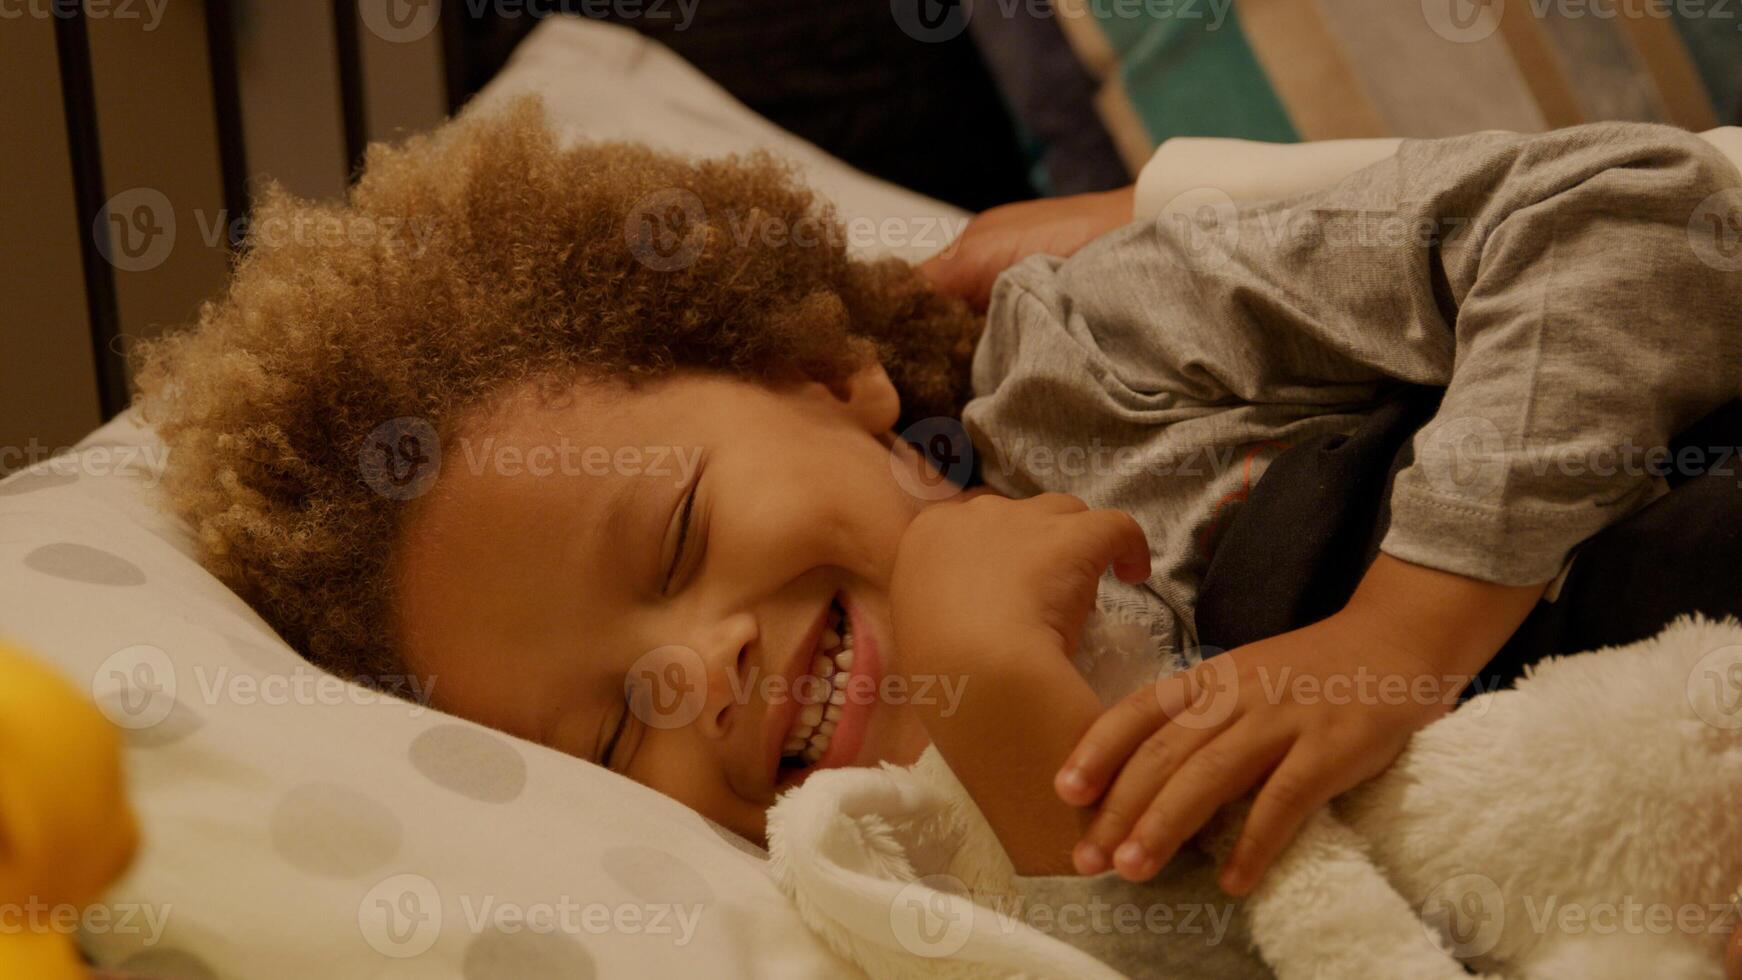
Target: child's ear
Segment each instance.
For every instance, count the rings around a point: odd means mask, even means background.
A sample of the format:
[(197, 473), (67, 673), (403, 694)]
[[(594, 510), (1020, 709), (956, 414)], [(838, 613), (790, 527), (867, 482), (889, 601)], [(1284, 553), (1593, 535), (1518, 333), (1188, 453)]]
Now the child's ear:
[(899, 396), (892, 382), (880, 362), (871, 359), (851, 374), (827, 385), (830, 393), (861, 426), (875, 434), (887, 433), (894, 427), (900, 415)]

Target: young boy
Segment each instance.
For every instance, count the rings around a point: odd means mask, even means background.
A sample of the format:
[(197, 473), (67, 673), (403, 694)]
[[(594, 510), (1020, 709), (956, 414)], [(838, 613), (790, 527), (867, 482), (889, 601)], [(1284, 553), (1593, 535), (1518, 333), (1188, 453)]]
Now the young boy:
[[(1699, 139), (1664, 128), (1620, 126), (1418, 143), (1318, 194), (1184, 222), (1139, 222), (1113, 230), (1068, 259), (1030, 258), (1001, 278), (984, 325), (901, 263), (851, 260), (837, 237), (755, 234), (819, 226), (813, 199), (769, 161), (686, 163), (617, 144), (558, 150), (532, 106), (373, 153), (346, 206), (313, 206), (270, 194), (256, 221), (420, 226), (427, 234), (298, 238), (254, 247), (196, 329), (146, 346), (138, 364), (143, 406), (175, 451), (168, 489), (214, 570), (314, 661), (354, 678), (433, 674), (436, 706), (628, 774), (754, 839), (775, 796), (819, 768), (910, 761), (935, 741), (1024, 873), (1153, 876), (1220, 805), (1259, 790), (1222, 884), (1247, 892), (1313, 807), (1382, 769), (1506, 640), (1580, 541), (1662, 492), (1649, 476), (1575, 477), (1532, 461), (1619, 444), (1655, 445), (1739, 393), (1741, 273), (1702, 262), (1688, 230), (1699, 208), (1742, 183), (1733, 167)], [(1192, 586), (1214, 546), (1213, 529), (1283, 442), (1348, 427), (1403, 382), (1446, 387), (1444, 407), (1418, 438), (1419, 465), (1398, 475), (1387, 545), (1344, 610), (1318, 624), (1231, 652), (1105, 713), (1067, 658), (1096, 599), (1140, 614), (1169, 646), (1192, 646)], [(994, 493), (938, 499), (932, 463), (895, 434), (967, 403), (964, 415)], [(1263, 680), (1285, 669), (1331, 678), (1365, 672), (1430, 682), (1429, 695), (1400, 704), (1268, 698)], [(1020, 445), (1127, 448), (1152, 466), (1076, 469), (1038, 464)], [(1449, 479), (1436, 427), (1482, 420), (1472, 463), (1499, 478)], [(889, 697), (888, 678), (960, 679), (961, 701)], [(1358, 218), (1389, 214), (1428, 236), (1364, 240)], [(1236, 682), (1219, 719), (1169, 724)], [(1241, 466), (1184, 469), (1180, 457), (1232, 451)]]

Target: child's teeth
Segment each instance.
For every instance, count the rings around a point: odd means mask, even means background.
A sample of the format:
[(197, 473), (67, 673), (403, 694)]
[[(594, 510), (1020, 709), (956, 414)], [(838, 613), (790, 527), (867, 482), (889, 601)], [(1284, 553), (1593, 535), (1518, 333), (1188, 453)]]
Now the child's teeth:
[(810, 674), (828, 683), (829, 696), (803, 705), (783, 746), (782, 754), (799, 760), (806, 766), (814, 764), (827, 752), (844, 709), (846, 687), (854, 661), (850, 624), (837, 606), (830, 609), (819, 645), (819, 653), (813, 657)]

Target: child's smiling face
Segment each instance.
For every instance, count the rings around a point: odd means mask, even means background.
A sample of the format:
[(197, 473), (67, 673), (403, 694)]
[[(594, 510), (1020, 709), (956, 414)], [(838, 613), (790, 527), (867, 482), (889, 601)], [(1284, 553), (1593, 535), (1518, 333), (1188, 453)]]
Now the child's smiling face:
[[(936, 481), (923, 459), (892, 435), (899, 401), (882, 369), (872, 366), (833, 386), (813, 382), (767, 385), (687, 372), (632, 388), (613, 382), (581, 381), (562, 404), (542, 404), (527, 391), (479, 417), (444, 448), (442, 472), (403, 530), (395, 562), (395, 609), (405, 660), (414, 673), (436, 680), (431, 692), (437, 707), (621, 771), (753, 839), (762, 840), (767, 805), (808, 771), (782, 760), (789, 737), (809, 729), (801, 703), (823, 687), (804, 681), (827, 646), (827, 622), (838, 603), (850, 616), (852, 693), (874, 691), (890, 657), (889, 576), (902, 532), (927, 501), (903, 488), (907, 477)], [(927, 743), (916, 717), (898, 698), (846, 697), (818, 767), (913, 761)], [(625, 699), (625, 678), (645, 697)]]

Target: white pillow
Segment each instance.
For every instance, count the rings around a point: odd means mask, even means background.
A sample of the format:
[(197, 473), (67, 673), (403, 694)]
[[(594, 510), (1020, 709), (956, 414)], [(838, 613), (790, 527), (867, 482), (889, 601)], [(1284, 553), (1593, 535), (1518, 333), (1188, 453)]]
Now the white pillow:
[[(344, 977), (583, 978), (595, 976), (800, 977), (858, 973), (812, 935), (766, 873), (760, 850), (665, 797), (597, 767), (408, 702), (377, 696), (306, 666), (251, 609), (197, 565), (188, 528), (158, 511), (152, 498), (166, 458), (163, 443), (124, 416), (95, 431), (75, 451), (0, 482), (0, 637), (21, 643), (85, 687), (127, 734), (130, 793), (143, 825), (144, 845), (129, 875), (105, 898), (105, 918), (88, 917), (82, 943), (100, 964), (172, 977)], [(663, 147), (707, 154), (768, 146), (793, 157), (848, 217), (962, 220), (961, 212), (863, 176), (752, 114), (670, 52), (627, 30), (593, 22), (554, 18), (539, 27), (481, 99), (485, 106), (516, 91), (542, 91), (554, 121), (573, 134), (643, 140)], [(918, 257), (949, 239), (872, 242), (864, 250)]]

